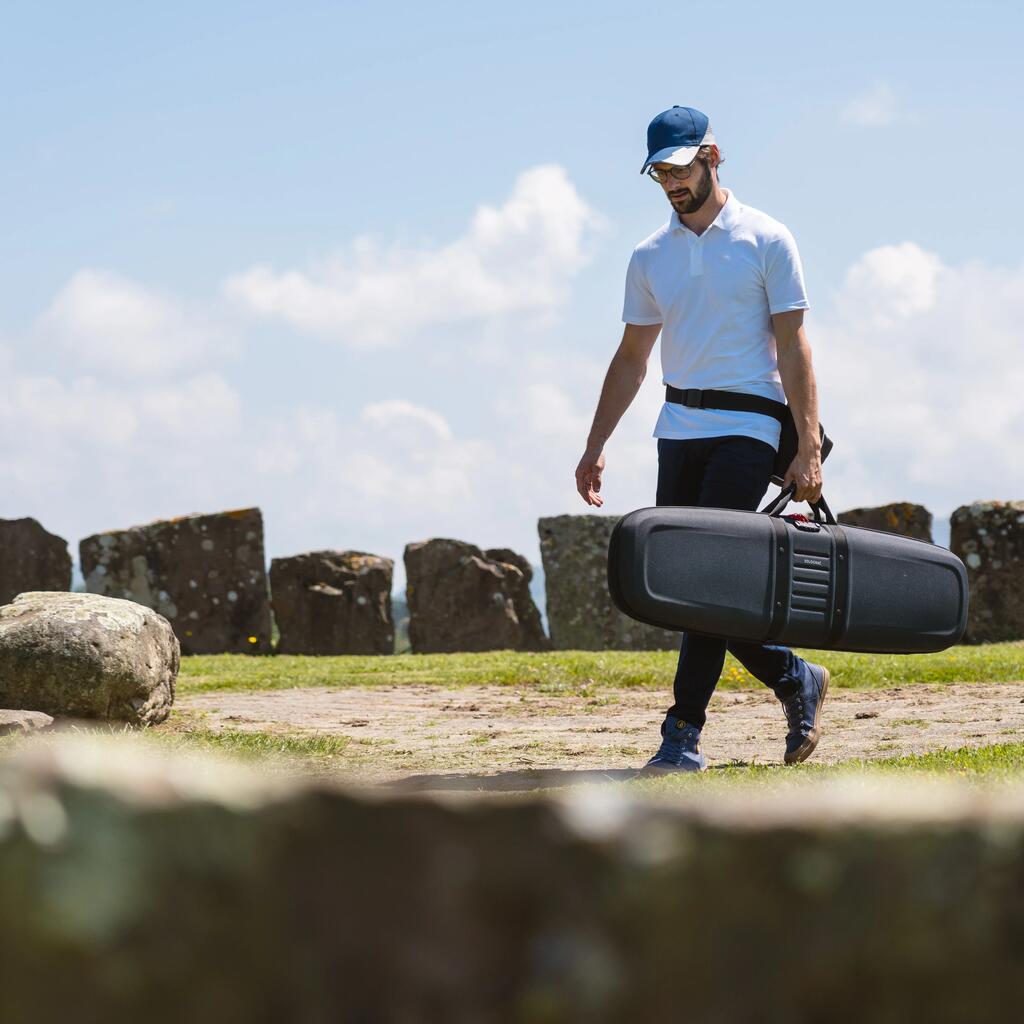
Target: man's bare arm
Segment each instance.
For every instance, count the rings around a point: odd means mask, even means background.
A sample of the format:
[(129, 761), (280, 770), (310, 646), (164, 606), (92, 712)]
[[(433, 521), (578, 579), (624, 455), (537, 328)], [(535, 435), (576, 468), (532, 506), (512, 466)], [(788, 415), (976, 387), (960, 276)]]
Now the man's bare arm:
[(796, 485), (795, 500), (800, 501), (815, 501), (820, 497), (822, 488), (822, 475), (817, 391), (810, 346), (803, 325), (803, 310), (795, 310), (772, 315), (779, 371), (785, 393), (795, 421), (798, 435), (798, 451), (785, 476), (783, 487), (793, 481)]
[(584, 453), (576, 470), (577, 490), (588, 504), (599, 507), (604, 503), (599, 493), (605, 462), (603, 448), (623, 415), (630, 405), (645, 377), (648, 360), (661, 329), (661, 325), (638, 325), (626, 324), (620, 345), (612, 359), (606, 375)]

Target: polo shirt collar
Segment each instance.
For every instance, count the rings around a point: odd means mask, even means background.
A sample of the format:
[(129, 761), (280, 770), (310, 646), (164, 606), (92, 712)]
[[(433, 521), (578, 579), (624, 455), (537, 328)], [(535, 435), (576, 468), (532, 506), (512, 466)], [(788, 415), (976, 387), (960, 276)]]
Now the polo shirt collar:
[(729, 229), (735, 226), (738, 219), (740, 206), (739, 202), (735, 199), (731, 190), (725, 190), (727, 195), (726, 201), (716, 218), (712, 223), (711, 227), (718, 226), (724, 229)]
[[(727, 196), (726, 201), (716, 217), (707, 230), (716, 227), (728, 230), (735, 226), (739, 217), (740, 203), (735, 199), (731, 190), (725, 190)], [(670, 221), (671, 229), (676, 230), (689, 230), (681, 220), (677, 211), (673, 210)]]

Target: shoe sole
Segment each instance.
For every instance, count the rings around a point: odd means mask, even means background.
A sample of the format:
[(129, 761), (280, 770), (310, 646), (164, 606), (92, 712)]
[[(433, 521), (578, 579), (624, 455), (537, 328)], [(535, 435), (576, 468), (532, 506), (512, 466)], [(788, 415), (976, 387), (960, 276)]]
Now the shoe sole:
[(646, 765), (638, 770), (638, 774), (642, 775), (661, 776), (666, 775), (703, 773), (707, 771), (707, 766), (706, 764), (697, 768), (664, 768), (657, 766), (650, 767)]
[(828, 689), (830, 678), (830, 673), (828, 669), (823, 667), (823, 682), (812, 729), (809, 735), (801, 746), (796, 751), (786, 754), (784, 758), (785, 764), (790, 765), (799, 763), (807, 759), (814, 751), (819, 741), (821, 734), (819, 723), (821, 713)]

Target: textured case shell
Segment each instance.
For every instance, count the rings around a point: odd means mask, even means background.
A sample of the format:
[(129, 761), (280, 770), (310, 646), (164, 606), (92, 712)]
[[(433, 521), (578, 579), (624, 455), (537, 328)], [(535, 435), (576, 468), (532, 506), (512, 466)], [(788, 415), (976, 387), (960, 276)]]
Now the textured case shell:
[(609, 589), (617, 608), (633, 618), (659, 627), (758, 642), (776, 642), (804, 647), (878, 653), (919, 653), (940, 651), (959, 642), (966, 628), (968, 601), (967, 573), (961, 561), (947, 549), (922, 541), (863, 528), (806, 522), (754, 512), (690, 507), (659, 507), (636, 510), (621, 519), (610, 538), (608, 564)]

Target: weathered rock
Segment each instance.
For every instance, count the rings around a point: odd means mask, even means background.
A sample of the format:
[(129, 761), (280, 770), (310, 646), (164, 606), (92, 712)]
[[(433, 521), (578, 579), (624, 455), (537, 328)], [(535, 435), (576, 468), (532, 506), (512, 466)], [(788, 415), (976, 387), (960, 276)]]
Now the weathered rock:
[(164, 721), (173, 702), (175, 681), (179, 667), (179, 644), (167, 620), (142, 605), (130, 601), (77, 593), (27, 592), (0, 609), (0, 706), (43, 712), (48, 715), (123, 721), (142, 726)]
[(9, 603), (17, 594), (28, 591), (70, 591), (72, 582), (72, 564), (66, 540), (46, 531), (36, 519), (26, 517), (12, 520), (0, 519), (0, 605)]
[[(0, 940), (5, 1020), (49, 1024), (56, 1021), (220, 1024), (225, 1021), (510, 1022), (812, 1022), (841, 1024), (1017, 1020), (1024, 995), (1024, 886), (1024, 791), (910, 784), (899, 778), (701, 795), (680, 792), (660, 806), (593, 789), (560, 799), (441, 803), (422, 798), (384, 800), (321, 785), (263, 781), (232, 765), (215, 767), (122, 742), (114, 749), (56, 740), (0, 764)], [(702, 937), (680, 957), (679, 928), (698, 921)]]
[(483, 550), (483, 555), (490, 560), (513, 565), (522, 572), (528, 584), (533, 580), (533, 570), (527, 558), (521, 554), (506, 548), (492, 548)]
[(1004, 502), (975, 502), (956, 509), (951, 518), (950, 548), (964, 563), (967, 569), (970, 589), (970, 603), (965, 643), (1024, 640), (1024, 501)]
[(14, 733), (28, 733), (49, 728), (53, 723), (53, 717), (44, 713), (35, 711), (15, 710), (0, 710), (0, 737)]
[(511, 562), (490, 559), (476, 546), (455, 540), (433, 539), (428, 541), (406, 545), (405, 553), (410, 640), (413, 653), (501, 650), (542, 650), (550, 647), (523, 571)]
[(680, 647), (680, 634), (645, 625), (622, 614), (613, 605), (607, 584), (607, 554), (610, 535), (620, 517), (604, 515), (564, 515), (539, 519), (538, 528), (546, 591), (546, 610), (552, 644), (557, 649), (598, 650), (610, 649), (639, 650), (671, 649)]
[(278, 653), (319, 655), (390, 654), (394, 652), (395, 637), (391, 606), (393, 562), (389, 559), (361, 552), (326, 550), (272, 559), (270, 574), (273, 613), (279, 630)]
[(882, 531), (922, 540), (932, 543), (932, 515), (925, 507), (907, 502), (901, 502), (878, 507), (858, 508), (840, 513), (837, 518), (840, 524)]
[(207, 515), (192, 515), (87, 537), (80, 544), (80, 560), (88, 592), (132, 600), (151, 608), (167, 618), (177, 634), (183, 653), (271, 653), (271, 624), (269, 590), (265, 566), (262, 515), (257, 507)]
[(526, 557), (510, 549), (504, 548), (493, 548), (484, 550), (484, 555), (490, 560), (514, 566), (522, 572), (527, 586), (516, 590), (514, 597), (516, 615), (528, 636), (535, 638), (536, 649), (549, 649), (551, 645), (544, 628), (542, 617), (533, 599), (529, 586), (533, 579), (533, 569)]

